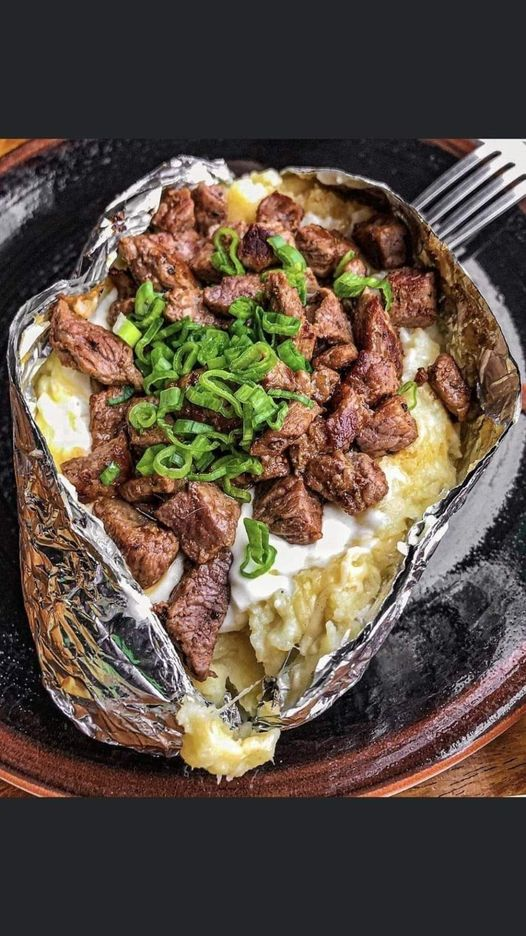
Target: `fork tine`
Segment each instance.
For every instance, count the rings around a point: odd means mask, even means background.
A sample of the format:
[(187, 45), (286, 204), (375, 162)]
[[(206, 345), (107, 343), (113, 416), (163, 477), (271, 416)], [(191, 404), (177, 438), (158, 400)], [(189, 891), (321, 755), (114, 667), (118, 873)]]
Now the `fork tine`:
[(510, 160), (499, 154), (491, 158), (468, 176), (465, 180), (457, 185), (440, 200), (430, 211), (426, 212), (426, 218), (430, 224), (434, 225), (449, 212), (455, 208), (472, 192), (485, 182), (510, 165)]
[(424, 190), (414, 202), (415, 208), (420, 211), (427, 205), (441, 194), (451, 185), (480, 163), (481, 161), (499, 152), (499, 148), (495, 141), (485, 141), (482, 145), (478, 146), (473, 152), (456, 163), (433, 183)]
[(470, 198), (466, 200), (444, 221), (437, 224), (432, 224), (439, 237), (445, 237), (466, 221), (476, 211), (480, 210), (493, 199), (514, 183), (518, 182), (525, 173), (512, 166), (490, 181)]
[(452, 237), (447, 238), (447, 244), (451, 249), (455, 249), (472, 237), (488, 224), (526, 197), (526, 178), (504, 193), (482, 211), (476, 215), (462, 227), (455, 231)]

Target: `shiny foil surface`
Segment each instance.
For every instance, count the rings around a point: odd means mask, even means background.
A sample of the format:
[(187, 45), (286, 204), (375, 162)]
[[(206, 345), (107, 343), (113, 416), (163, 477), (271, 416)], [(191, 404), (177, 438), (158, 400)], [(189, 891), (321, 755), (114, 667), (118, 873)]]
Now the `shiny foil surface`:
[[(102, 282), (114, 261), (119, 237), (147, 230), (165, 187), (229, 181), (234, 177), (223, 160), (209, 161), (184, 156), (175, 157), (134, 184), (110, 204), (92, 233), (70, 280), (59, 281), (24, 304), (11, 325), (8, 351), (20, 532), (21, 576), (26, 609), (46, 687), (57, 705), (83, 732), (95, 739), (153, 754), (175, 755), (182, 740), (176, 717), (178, 705), (186, 695), (200, 698), (145, 594), (131, 576), (118, 549), (95, 518), (77, 500), (73, 489), (57, 469), (34, 419), (33, 377), (50, 350), (47, 341), (50, 308), (59, 295), (82, 295)], [(309, 178), (381, 207), (388, 206), (410, 227), (415, 258), (438, 271), (443, 299), (439, 319), (447, 350), (452, 352), (477, 395), (481, 414), (462, 426), (462, 452), (456, 487), (412, 526), (407, 537), (408, 553), (372, 621), (355, 640), (319, 660), (310, 686), (292, 706), (286, 707), (287, 671), (265, 681), (260, 715), (254, 719), (254, 728), (295, 727), (319, 715), (358, 681), (403, 611), (410, 594), (447, 527), (449, 519), (461, 505), (520, 412), (520, 378), (497, 321), (482, 296), (449, 249), (439, 241), (417, 212), (384, 185), (334, 169), (290, 168), (283, 172)], [(220, 713), (231, 726), (239, 723), (241, 715), (235, 702)]]

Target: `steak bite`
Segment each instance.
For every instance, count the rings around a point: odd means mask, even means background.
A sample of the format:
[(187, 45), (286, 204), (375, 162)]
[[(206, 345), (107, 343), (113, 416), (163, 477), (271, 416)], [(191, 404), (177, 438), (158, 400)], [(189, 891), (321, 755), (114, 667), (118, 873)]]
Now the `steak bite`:
[(227, 210), (226, 195), (224, 189), (217, 185), (207, 185), (201, 181), (192, 191), (192, 197), (194, 202), (195, 210), (196, 227), (199, 232), (204, 235), (208, 235), (211, 228), (220, 226), (225, 224), (227, 220)]
[(371, 406), (375, 407), (383, 397), (395, 395), (399, 386), (399, 380), (396, 368), (392, 361), (385, 358), (376, 351), (361, 351), (351, 369), (348, 376), (344, 378), (343, 385), (348, 384), (358, 388), (364, 395), (367, 403)]
[[(299, 250), (316, 276), (327, 278), (333, 273), (340, 259), (350, 250), (355, 249), (355, 245), (338, 233), (327, 229), (317, 224), (310, 224), (298, 229), (296, 236), (296, 244)], [(353, 272), (358, 272), (363, 275), (362, 270), (366, 270), (361, 258), (354, 258), (352, 269)]]
[(257, 483), (267, 481), (273, 479), (287, 476), (290, 472), (290, 465), (286, 455), (278, 454), (274, 455), (263, 455), (259, 457), (263, 468), (262, 474), (250, 480)]
[(304, 319), (304, 309), (299, 296), (297, 289), (289, 283), (287, 276), (283, 271), (278, 270), (270, 273), (266, 279), (265, 288), (266, 297), (270, 305), (272, 311), (291, 316), (300, 319)]
[(272, 223), (276, 223), (283, 227), (295, 232), (303, 217), (303, 209), (291, 198), (278, 192), (275, 192), (261, 200), (257, 208), (256, 215), (256, 221), (263, 224)]
[(120, 396), (122, 387), (111, 387), (106, 390), (97, 393), (91, 394), (89, 401), (90, 419), (90, 430), (92, 441), (92, 448), (96, 448), (97, 446), (114, 438), (126, 427), (129, 404), (129, 400), (113, 405), (109, 401)]
[(93, 324), (72, 311), (64, 298), (59, 298), (52, 313), (49, 337), (50, 343), (63, 365), (80, 371), (106, 385), (116, 385), (130, 384), (138, 389), (142, 386), (142, 376), (133, 363), (133, 350), (117, 336), (101, 326)]
[(354, 344), (351, 342), (347, 344), (341, 344), (335, 345), (316, 355), (313, 361), (314, 369), (319, 369), (323, 367), (337, 371), (342, 370), (350, 366), (357, 358), (358, 352)]
[(405, 267), (388, 274), (387, 278), (392, 288), (393, 300), (389, 313), (392, 321), (396, 326), (419, 327), (428, 327), (436, 322), (437, 308), (437, 300), (435, 276), (433, 271), (424, 271)]
[(199, 681), (207, 679), (218, 632), (226, 615), (230, 598), (229, 572), (233, 557), (229, 550), (223, 548), (216, 556), (207, 562), (187, 570), (173, 592), (161, 615), (165, 628), (172, 641), (181, 651), (190, 670)]
[(314, 312), (313, 323), (317, 338), (331, 345), (349, 344), (353, 343), (353, 336), (350, 321), (343, 308), (341, 303), (332, 290), (324, 288), (319, 290), (320, 303)]
[(374, 457), (378, 457), (398, 452), (412, 444), (418, 436), (418, 428), (415, 420), (409, 411), (407, 406), (400, 396), (393, 396), (383, 401), (358, 433), (356, 441), (360, 450)]
[(379, 466), (368, 454), (352, 452), (345, 454), (339, 451), (331, 455), (323, 454), (311, 459), (307, 466), (304, 477), (307, 485), (326, 499), (338, 505), (348, 514), (355, 515), (380, 502), (387, 493), (388, 486), (385, 474)]
[(393, 216), (381, 215), (359, 224), (353, 229), (353, 236), (368, 260), (378, 269), (389, 270), (404, 266), (407, 260), (409, 234), (405, 224)]
[(190, 267), (195, 276), (200, 280), (208, 284), (220, 283), (222, 275), (215, 267), (212, 263), (212, 257), (216, 249), (212, 240), (202, 240), (198, 246), (189, 262)]
[(157, 229), (174, 235), (195, 228), (195, 222), (194, 203), (189, 188), (169, 188), (164, 191), (157, 211), (152, 219), (152, 226)]
[(446, 408), (461, 422), (465, 419), (469, 410), (471, 398), (471, 391), (455, 361), (452, 356), (446, 353), (441, 353), (428, 371), (429, 384), (441, 400)]
[(155, 473), (149, 476), (133, 477), (119, 486), (119, 495), (128, 502), (140, 504), (154, 500), (157, 495), (169, 495), (174, 494), (181, 490), (185, 487), (185, 481), (181, 480), (171, 479)]
[(322, 365), (315, 368), (311, 376), (311, 389), (310, 394), (315, 401), (319, 404), (324, 404), (332, 397), (340, 381), (340, 376), (338, 372), (326, 366)]
[(301, 477), (289, 476), (264, 487), (258, 487), (255, 494), (253, 508), (253, 518), (267, 524), (271, 532), (294, 544), (303, 545), (317, 541), (322, 537), (322, 506), (319, 500), (308, 491)]
[(213, 285), (205, 288), (203, 294), (205, 303), (212, 311), (227, 316), (231, 304), (240, 297), (255, 298), (262, 293), (263, 289), (259, 276), (255, 274), (247, 274), (238, 276), (225, 276), (218, 285)]
[(322, 453), (329, 453), (332, 449), (327, 433), (325, 420), (319, 415), (311, 424), (307, 432), (300, 436), (288, 449), (288, 455), (295, 471), (302, 473), (311, 459), (316, 457)]
[(177, 555), (179, 547), (177, 539), (171, 531), (162, 528), (142, 514), (128, 503), (117, 498), (112, 499), (102, 498), (95, 502), (93, 509), (94, 515), (101, 520), (106, 531), (120, 549), (133, 576), (142, 588), (148, 588), (155, 584), (165, 573)]
[(164, 310), (164, 316), (168, 322), (180, 321), (185, 318), (189, 318), (196, 323), (224, 328), (225, 324), (224, 320), (220, 319), (207, 309), (204, 304), (202, 291), (198, 287), (183, 286), (172, 289), (166, 296), (167, 305)]
[(206, 563), (226, 547), (233, 546), (240, 513), (239, 504), (232, 498), (226, 495), (216, 484), (189, 482), (187, 489), (176, 494), (167, 501), (157, 510), (156, 515), (159, 520), (174, 531), (185, 554), (196, 563)]
[(319, 406), (315, 404), (310, 408), (299, 402), (295, 401), (290, 404), (283, 426), (280, 430), (267, 429), (252, 445), (250, 451), (252, 455), (271, 455), (283, 453), (293, 442), (307, 431), (311, 423), (321, 411)]
[(270, 228), (257, 223), (250, 225), (242, 238), (238, 252), (239, 259), (246, 269), (259, 273), (276, 263), (276, 257), (272, 248), (267, 240), (273, 233)]
[(325, 419), (326, 451), (347, 450), (357, 436), (364, 428), (370, 420), (372, 413), (366, 403), (364, 395), (350, 385), (341, 386), (335, 410)]
[(137, 289), (136, 284), (130, 274), (125, 270), (112, 267), (109, 271), (108, 275), (111, 281), (113, 287), (117, 289), (118, 297), (119, 300), (134, 298)]
[[(116, 496), (118, 485), (127, 480), (131, 476), (133, 469), (131, 457), (129, 452), (126, 434), (122, 432), (113, 439), (100, 445), (87, 455), (73, 458), (63, 463), (61, 469), (66, 478), (73, 484), (77, 491), (78, 497), (81, 502), (90, 502), (102, 497), (112, 497)], [(100, 474), (113, 464), (119, 468), (119, 472), (110, 484), (104, 484), (100, 479)]]
[(396, 369), (397, 376), (401, 378), (403, 367), (403, 348), (396, 327), (392, 324), (389, 314), (385, 311), (380, 297), (376, 291), (366, 288), (358, 300), (355, 310), (353, 321), (353, 331), (358, 348), (363, 351), (374, 351), (384, 358), (391, 361)]
[(150, 280), (156, 290), (169, 290), (178, 287), (196, 287), (196, 281), (187, 263), (179, 257), (172, 237), (167, 234), (141, 234), (141, 235), (123, 237), (119, 242), (118, 253), (121, 259), (129, 268), (135, 280), (140, 283)]

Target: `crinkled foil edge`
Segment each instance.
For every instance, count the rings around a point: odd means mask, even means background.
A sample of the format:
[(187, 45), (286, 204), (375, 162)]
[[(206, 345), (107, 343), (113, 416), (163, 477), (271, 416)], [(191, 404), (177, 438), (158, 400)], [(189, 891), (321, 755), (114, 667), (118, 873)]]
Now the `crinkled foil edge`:
[[(171, 756), (178, 753), (182, 737), (175, 717), (181, 700), (187, 695), (202, 700), (186, 673), (178, 655), (142, 590), (130, 575), (119, 551), (96, 519), (78, 503), (74, 491), (56, 469), (49, 450), (33, 418), (33, 375), (49, 351), (46, 340), (49, 307), (60, 294), (82, 294), (103, 281), (115, 259), (119, 237), (146, 230), (165, 186), (232, 180), (232, 175), (224, 160), (211, 161), (180, 155), (152, 171), (112, 201), (94, 229), (78, 261), (73, 278), (57, 282), (24, 304), (11, 324), (8, 352), (20, 534), (21, 577), (26, 609), (46, 688), (59, 708), (89, 737), (142, 752)], [(283, 172), (301, 176), (387, 204), (409, 224), (419, 259), (438, 268), (447, 300), (443, 320), (451, 348), (476, 385), (482, 413), (463, 438), (464, 462), (460, 467), (461, 482), (412, 526), (407, 537), (408, 551), (389, 592), (375, 616), (357, 638), (319, 661), (310, 686), (293, 706), (283, 707), (287, 676), (266, 679), (263, 702), (273, 702), (253, 722), (255, 728), (295, 727), (321, 714), (358, 681), (398, 619), (429, 558), (446, 531), (448, 523), (484, 470), (520, 412), (520, 376), (500, 329), (485, 300), (453, 255), (435, 236), (416, 211), (384, 185), (334, 169), (290, 167)], [(234, 704), (221, 714), (230, 725), (239, 724), (240, 712)], [(473, 335), (473, 316), (480, 329)], [(483, 347), (474, 347), (483, 333)]]

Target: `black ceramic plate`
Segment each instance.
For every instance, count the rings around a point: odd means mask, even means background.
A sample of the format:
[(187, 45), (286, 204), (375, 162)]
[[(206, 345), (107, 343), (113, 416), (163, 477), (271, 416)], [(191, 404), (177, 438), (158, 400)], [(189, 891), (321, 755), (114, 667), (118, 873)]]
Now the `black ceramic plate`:
[[(361, 795), (402, 789), (458, 760), (502, 730), (526, 705), (526, 584), (523, 572), (526, 543), (524, 446), (526, 419), (513, 429), (436, 552), (404, 616), (358, 686), (317, 721), (282, 736), (274, 763), (239, 780), (219, 785), (202, 772), (191, 773), (177, 760), (169, 762), (109, 747), (85, 738), (54, 706), (41, 685), (36, 657), (25, 617), (19, 580), (16, 501), (11, 459), (11, 432), (5, 357), (8, 326), (21, 302), (70, 271), (91, 227), (109, 199), (164, 159), (181, 152), (282, 167), (288, 164), (330, 165), (386, 182), (410, 201), (455, 159), (438, 147), (416, 141), (136, 141), (67, 142), (24, 160), (24, 152), (0, 166), (0, 318), (2, 323), (0, 445), (0, 550), (3, 586), (0, 598), (0, 775), (34, 792), (91, 795)], [(522, 372), (526, 322), (526, 218), (517, 208), (480, 238), (467, 268), (497, 314)]]

